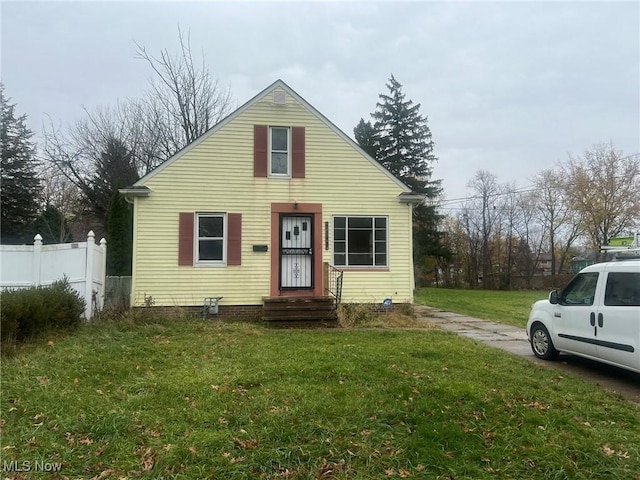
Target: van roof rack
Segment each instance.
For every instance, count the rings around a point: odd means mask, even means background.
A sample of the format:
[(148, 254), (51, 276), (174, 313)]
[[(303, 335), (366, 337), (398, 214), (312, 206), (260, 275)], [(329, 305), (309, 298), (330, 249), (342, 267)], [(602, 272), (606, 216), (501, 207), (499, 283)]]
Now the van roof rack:
[(601, 252), (610, 254), (614, 254), (614, 260), (623, 260), (640, 259), (640, 233), (634, 233), (632, 244), (625, 246), (601, 246)]

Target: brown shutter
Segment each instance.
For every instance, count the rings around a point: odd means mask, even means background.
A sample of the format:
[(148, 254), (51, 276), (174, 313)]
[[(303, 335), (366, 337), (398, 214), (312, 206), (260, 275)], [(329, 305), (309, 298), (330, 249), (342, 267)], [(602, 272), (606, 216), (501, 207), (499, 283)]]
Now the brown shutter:
[(238, 213), (229, 213), (227, 216), (227, 227), (228, 231), (227, 244), (227, 265), (241, 265), (242, 229), (242, 215)]
[(268, 127), (265, 125), (254, 125), (254, 177), (267, 177), (268, 171)]
[(292, 178), (305, 178), (305, 127), (292, 127)]
[(181, 266), (193, 265), (194, 231), (194, 214), (191, 212), (181, 213), (179, 215), (179, 243), (178, 264)]

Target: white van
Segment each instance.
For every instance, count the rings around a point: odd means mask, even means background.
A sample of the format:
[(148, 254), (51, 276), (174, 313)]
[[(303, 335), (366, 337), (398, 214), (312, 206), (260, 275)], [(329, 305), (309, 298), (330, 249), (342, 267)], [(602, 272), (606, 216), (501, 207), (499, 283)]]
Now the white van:
[(640, 373), (640, 260), (630, 259), (591, 265), (580, 271), (561, 292), (551, 291), (548, 300), (538, 301), (533, 305), (526, 328), (533, 352), (539, 358), (550, 360), (556, 358), (559, 352), (578, 355)]

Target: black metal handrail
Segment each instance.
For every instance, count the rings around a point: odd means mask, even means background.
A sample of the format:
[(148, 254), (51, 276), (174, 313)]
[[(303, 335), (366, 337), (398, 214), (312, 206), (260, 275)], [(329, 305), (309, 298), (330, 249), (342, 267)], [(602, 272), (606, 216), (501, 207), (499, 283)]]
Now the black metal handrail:
[(336, 298), (336, 304), (339, 304), (341, 300), (342, 289), (343, 279), (343, 272), (332, 265), (328, 264), (328, 279), (327, 291)]

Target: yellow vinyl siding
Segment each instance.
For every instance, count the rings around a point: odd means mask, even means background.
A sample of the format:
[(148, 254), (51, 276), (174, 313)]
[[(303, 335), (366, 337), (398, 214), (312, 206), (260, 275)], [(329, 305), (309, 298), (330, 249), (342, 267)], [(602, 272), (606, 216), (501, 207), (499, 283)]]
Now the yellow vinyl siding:
[[(271, 244), (271, 203), (322, 203), (323, 262), (332, 263), (332, 219), (334, 215), (384, 215), (389, 217), (389, 268), (387, 272), (361, 270), (345, 272), (343, 298), (347, 301), (361, 302), (380, 301), (388, 295), (398, 302), (412, 300), (411, 225), (410, 207), (399, 202), (397, 196), (404, 190), (304, 106), (287, 94), (287, 105), (273, 105), (270, 92), (213, 133), (182, 153), (180, 157), (143, 182), (152, 192), (149, 198), (136, 199), (136, 219), (134, 245), (133, 301), (137, 305), (143, 304), (145, 295), (153, 298), (156, 305), (177, 306), (201, 304), (204, 297), (223, 296), (222, 305), (259, 304), (270, 291), (271, 249), (278, 247)], [(192, 267), (178, 266), (178, 217), (180, 212), (218, 212), (242, 214), (242, 265), (225, 267)], [(255, 124), (305, 127), (305, 179), (257, 178), (253, 176), (253, 128)], [(329, 221), (330, 233), (329, 250), (324, 249), (324, 223)], [(269, 245), (269, 251), (260, 253), (252, 251), (252, 245)]]

